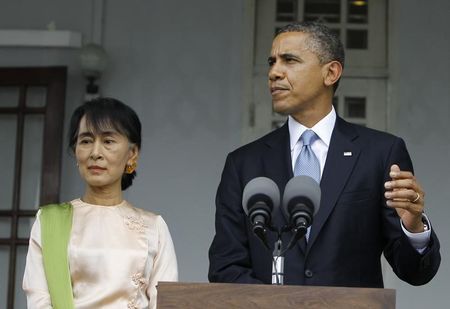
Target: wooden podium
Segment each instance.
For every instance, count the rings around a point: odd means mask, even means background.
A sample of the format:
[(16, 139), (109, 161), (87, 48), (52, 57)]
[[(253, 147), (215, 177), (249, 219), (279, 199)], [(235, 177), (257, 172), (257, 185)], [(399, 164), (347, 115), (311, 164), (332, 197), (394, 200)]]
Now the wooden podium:
[(216, 283), (193, 283), (159, 282), (158, 286), (157, 309), (176, 308), (202, 309), (219, 308), (243, 308), (247, 309), (256, 308), (269, 308), (273, 309), (282, 308), (328, 308), (332, 309), (375, 308), (395, 308), (395, 290), (389, 289), (332, 287), (300, 286), (286, 286)]

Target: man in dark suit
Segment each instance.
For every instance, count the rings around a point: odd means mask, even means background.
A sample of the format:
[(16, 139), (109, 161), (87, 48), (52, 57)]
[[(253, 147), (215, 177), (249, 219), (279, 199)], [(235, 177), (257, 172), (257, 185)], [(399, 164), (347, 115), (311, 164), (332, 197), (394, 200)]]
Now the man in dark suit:
[[(250, 224), (242, 208), (242, 194), (245, 186), (252, 178), (263, 176), (274, 180), (281, 191), (297, 169), (296, 161), (305, 143), (301, 137), (305, 131), (313, 131), (314, 138), (310, 145), (319, 169), (318, 175), (321, 189), (321, 205), (307, 237), (285, 253), (284, 284), (383, 287), (380, 257), (382, 252), (399, 278), (413, 285), (421, 285), (431, 281), (440, 266), (439, 241), (424, 213), (424, 192), (413, 174), (413, 167), (403, 140), (392, 135), (349, 123), (337, 116), (332, 104), (332, 99), (342, 73), (344, 62), (344, 50), (338, 38), (325, 26), (314, 23), (298, 23), (283, 27), (274, 39), (269, 60), (269, 83), (274, 111), (289, 116), (285, 125), (263, 137), (232, 152), (227, 157), (216, 199), (216, 234), (209, 250), (210, 265), (209, 278), (210, 282), (272, 283), (272, 255), (252, 232)], [(280, 228), (288, 223), (278, 208), (274, 210), (272, 224)], [(268, 243), (273, 244), (277, 238), (269, 232)], [(284, 234), (282, 239), (285, 245), (292, 235)]]

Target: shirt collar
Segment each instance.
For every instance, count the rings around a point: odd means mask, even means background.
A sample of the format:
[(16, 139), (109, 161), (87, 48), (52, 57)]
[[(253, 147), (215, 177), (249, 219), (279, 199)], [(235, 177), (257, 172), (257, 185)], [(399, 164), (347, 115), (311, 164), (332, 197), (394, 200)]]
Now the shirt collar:
[(308, 128), (295, 120), (294, 118), (289, 115), (288, 118), (288, 125), (290, 137), (290, 146), (291, 152), (301, 136), (305, 130), (310, 129), (314, 131), (318, 136), (326, 145), (328, 148), (330, 143), (332, 132), (334, 128), (336, 120), (336, 113), (334, 108), (332, 105), (332, 110), (323, 118), (311, 128)]

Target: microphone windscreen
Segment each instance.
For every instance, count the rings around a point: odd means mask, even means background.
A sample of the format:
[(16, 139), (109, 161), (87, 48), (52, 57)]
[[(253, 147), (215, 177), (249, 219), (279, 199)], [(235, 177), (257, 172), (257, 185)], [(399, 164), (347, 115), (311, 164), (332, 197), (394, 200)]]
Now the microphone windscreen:
[(291, 200), (295, 198), (304, 198), (309, 199), (312, 203), (314, 207), (314, 215), (316, 214), (320, 206), (321, 192), (319, 184), (312, 178), (308, 176), (303, 175), (291, 178), (287, 184), (286, 184), (283, 196), (282, 207), (284, 213), (289, 217), (288, 206)]
[(278, 187), (274, 181), (266, 177), (257, 177), (248, 182), (245, 187), (243, 192), (242, 203), (243, 209), (248, 216), (249, 207), (248, 203), (250, 199), (258, 195), (265, 196), (271, 200), (273, 207), (279, 207), (280, 201), (280, 193)]

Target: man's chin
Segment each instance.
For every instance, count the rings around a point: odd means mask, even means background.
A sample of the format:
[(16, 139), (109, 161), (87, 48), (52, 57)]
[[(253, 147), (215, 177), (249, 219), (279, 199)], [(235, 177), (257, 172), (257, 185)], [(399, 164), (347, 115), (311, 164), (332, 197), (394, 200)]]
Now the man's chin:
[(274, 103), (272, 103), (273, 112), (277, 113), (283, 116), (288, 116), (289, 114), (289, 112), (287, 108), (283, 108), (283, 107), (278, 105)]

